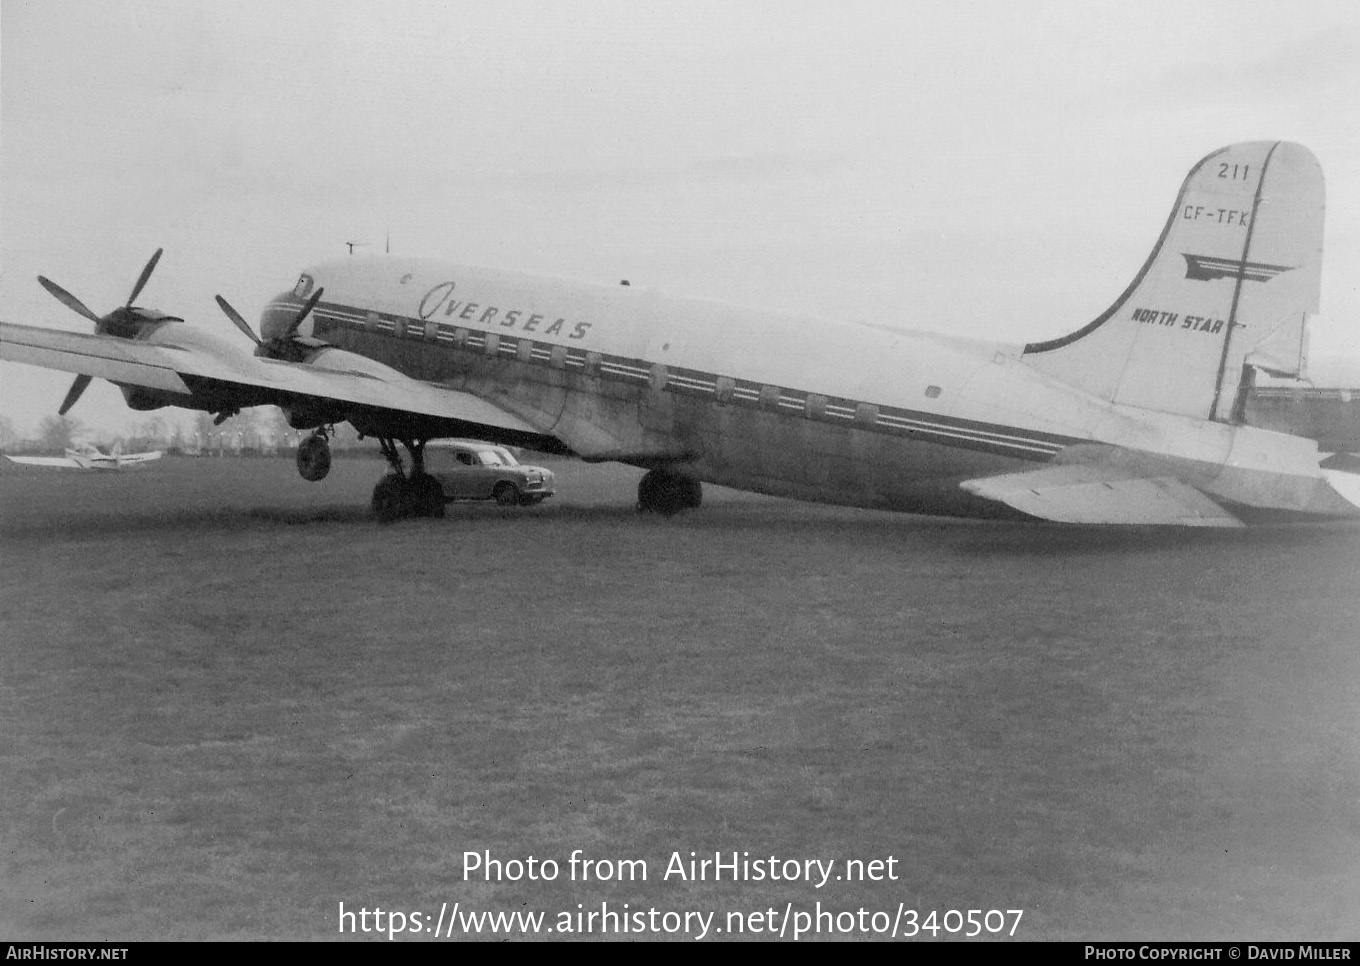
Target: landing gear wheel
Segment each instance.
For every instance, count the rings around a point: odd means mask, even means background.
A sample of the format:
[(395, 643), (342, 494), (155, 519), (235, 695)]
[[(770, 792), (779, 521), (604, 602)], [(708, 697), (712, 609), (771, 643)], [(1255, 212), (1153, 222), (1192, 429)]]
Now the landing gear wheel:
[[(381, 450), (392, 471), (379, 482), (373, 491), (371, 505), (374, 516), (379, 522), (388, 523), (406, 517), (425, 516), (439, 518), (445, 517), (445, 493), (439, 480), (425, 471), (423, 455), (427, 440), (383, 437), (379, 437)], [(412, 463), (409, 473), (403, 466), (397, 446), (398, 441), (409, 451)]]
[(496, 502), (499, 506), (506, 507), (517, 505), (520, 501), (519, 493), (516, 487), (510, 483), (502, 482), (495, 487), (493, 491), (493, 496)]
[(638, 492), (638, 511), (643, 512), (657, 512), (667, 516), (672, 515), (683, 509), (699, 508), (702, 500), (702, 488), (700, 482), (673, 472), (656, 469), (647, 472), (639, 483)]
[(445, 517), (445, 503), (443, 487), (435, 477), (423, 472), (415, 475), (406, 481), (408, 489), (412, 515), (440, 518)]
[(328, 473), (331, 466), (331, 455), (327, 437), (319, 433), (314, 433), (300, 443), (296, 452), (296, 464), (300, 475), (305, 479), (312, 482), (321, 481)]
[(395, 474), (387, 474), (375, 487), (372, 494), (371, 507), (375, 518), (381, 523), (391, 523), (407, 515), (409, 510), (408, 487), (405, 480)]
[(702, 485), (700, 481), (685, 477), (680, 477), (683, 505), (684, 509), (698, 509), (702, 503)]

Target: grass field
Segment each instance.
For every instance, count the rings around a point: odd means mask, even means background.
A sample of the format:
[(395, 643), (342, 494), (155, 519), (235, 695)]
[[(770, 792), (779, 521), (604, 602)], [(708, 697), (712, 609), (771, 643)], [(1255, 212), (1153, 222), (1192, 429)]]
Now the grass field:
[[(1360, 919), (1360, 527), (1333, 525), (1218, 533), (1097, 532), (1035, 525), (953, 522), (812, 506), (710, 490), (701, 511), (665, 520), (631, 511), (637, 471), (558, 463), (559, 497), (528, 511), (458, 504), (445, 520), (372, 524), (365, 503), (381, 463), (341, 460), (324, 484), (303, 483), (286, 460), (167, 459), (147, 470), (105, 474), (0, 468), (0, 939), (337, 938), (339, 906), (424, 913), (428, 932), (440, 910), (567, 913), (600, 909), (711, 912), (796, 911), (1024, 909), (1017, 939), (1355, 939)], [(803, 859), (895, 859), (896, 881), (682, 881), (662, 878), (672, 852)], [(464, 880), (464, 851), (561, 863), (554, 882)], [(569, 881), (572, 850), (592, 859), (645, 859), (647, 881)]]

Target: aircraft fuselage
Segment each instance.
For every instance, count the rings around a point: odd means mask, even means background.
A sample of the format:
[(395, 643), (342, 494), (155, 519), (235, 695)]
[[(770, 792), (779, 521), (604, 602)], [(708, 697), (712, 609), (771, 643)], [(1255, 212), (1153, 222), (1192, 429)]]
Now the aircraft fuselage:
[(1077, 446), (1115, 446), (1139, 454), (1143, 465), (1165, 465), (1222, 499), (1270, 511), (1349, 515), (1355, 510), (1318, 475), (1316, 445), (1298, 437), (1114, 404), (1068, 386), (1022, 362), (1020, 347), (801, 318), (701, 301), (672, 299), (632, 286), (604, 287), (426, 261), (379, 257), (347, 259), (308, 269), (294, 289), (270, 302), (261, 323), (265, 339), (287, 324), (317, 285), (326, 289), (302, 333), (392, 367), (408, 376), (466, 390), (514, 414), (585, 458), (673, 468), (695, 479), (751, 491), (850, 505), (917, 512), (997, 516), (1010, 511), (959, 488), (962, 480), (1034, 468)]

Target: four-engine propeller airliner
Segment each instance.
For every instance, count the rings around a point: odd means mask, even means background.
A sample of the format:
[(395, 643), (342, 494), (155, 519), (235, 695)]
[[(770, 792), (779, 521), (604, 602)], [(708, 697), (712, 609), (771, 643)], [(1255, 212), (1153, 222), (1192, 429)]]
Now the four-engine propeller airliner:
[(636, 286), (597, 286), (390, 256), (342, 259), (309, 268), (263, 311), (259, 335), (219, 296), (224, 313), (253, 344), (133, 305), (160, 253), (149, 262), (126, 304), (101, 318), (54, 282), (39, 279), (52, 294), (96, 325), (92, 336), (0, 322), (0, 358), (79, 373), (63, 412), (94, 376), (116, 383), (133, 409), (179, 406), (228, 416), (249, 405), (281, 405), (294, 427), (314, 429), (297, 453), (301, 475), (318, 481), (329, 469), (328, 429), (343, 420), (378, 441), (393, 471), (374, 488), (373, 507), (380, 519), (432, 513), (443, 497), (424, 469), (423, 446), (434, 437), (467, 437), (643, 467), (638, 507), (666, 512), (699, 505), (703, 482), (798, 498), (911, 512), (1040, 519), (1087, 524), (1161, 524), (1230, 527), (1266, 520), (1360, 516), (1360, 478), (1353, 458), (1301, 433), (1250, 425), (1248, 405), (1256, 372), (1299, 377), (1305, 372), (1307, 320), (1318, 310), (1324, 206), (1322, 173), (1310, 151), (1289, 142), (1249, 142), (1217, 150), (1192, 167), (1146, 264), (1107, 311), (1064, 337), (1020, 345), (995, 344), (662, 297)]

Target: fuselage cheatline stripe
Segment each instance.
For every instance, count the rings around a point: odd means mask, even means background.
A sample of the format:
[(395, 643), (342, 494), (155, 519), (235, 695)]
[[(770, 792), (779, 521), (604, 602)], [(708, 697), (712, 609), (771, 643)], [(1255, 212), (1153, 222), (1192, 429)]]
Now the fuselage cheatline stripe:
[[(729, 378), (725, 401), (753, 404), (771, 410), (830, 422), (858, 424), (864, 429), (898, 433), (952, 446), (991, 451), (1032, 460), (1046, 460), (1078, 440), (1045, 433), (1027, 433), (1012, 427), (952, 419), (935, 414), (921, 413), (871, 404), (872, 420), (859, 420), (860, 408), (868, 404), (838, 398), (824, 401), (816, 414), (809, 412), (813, 393), (782, 387), (766, 398), (756, 384)], [(654, 366), (644, 361), (597, 353), (592, 365), (587, 351), (569, 346), (554, 364), (554, 345), (510, 336), (499, 337), (494, 354), (536, 364), (579, 370), (592, 369), (597, 375), (638, 384), (649, 383), (663, 371), (665, 392), (718, 396), (724, 377), (716, 374)], [(317, 322), (450, 346), (487, 354), (488, 336), (498, 334), (461, 328), (443, 323), (428, 325), (424, 322), (357, 310), (346, 306), (320, 303), (312, 310)], [(269, 308), (292, 314), (302, 307), (302, 301), (275, 301)], [(521, 342), (530, 342), (527, 359), (519, 352)]]

